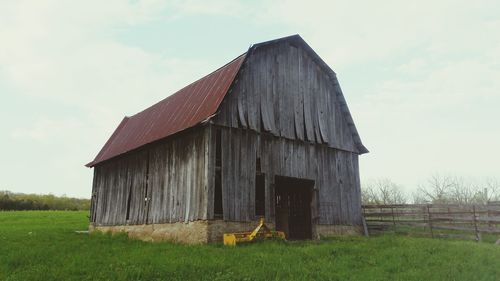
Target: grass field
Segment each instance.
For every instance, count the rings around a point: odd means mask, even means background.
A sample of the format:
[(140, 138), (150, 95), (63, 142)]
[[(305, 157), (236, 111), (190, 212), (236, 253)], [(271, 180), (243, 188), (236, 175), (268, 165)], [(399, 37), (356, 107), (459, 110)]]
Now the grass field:
[(470, 241), (417, 238), (394, 235), (367, 238), (361, 237), (336, 237), (319, 241), (297, 242), (265, 242), (233, 248), (228, 248), (221, 245), (206, 245), (190, 246), (167, 243), (149, 243), (131, 240), (122, 235), (115, 236), (76, 234), (74, 230), (85, 230), (87, 226), (86, 212), (42, 211), (26, 211), (22, 212), (0, 212), (0, 280), (287, 280), (500, 280), (500, 246), (489, 243), (478, 243)]

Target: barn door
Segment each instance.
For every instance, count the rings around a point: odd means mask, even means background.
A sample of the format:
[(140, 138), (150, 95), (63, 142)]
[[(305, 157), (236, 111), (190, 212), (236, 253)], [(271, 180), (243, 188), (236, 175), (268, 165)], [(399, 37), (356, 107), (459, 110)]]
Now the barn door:
[(313, 181), (302, 179), (280, 177), (276, 177), (276, 188), (275, 192), (276, 212), (276, 229), (285, 232), (287, 239), (295, 240), (296, 239), (312, 239), (312, 215), (311, 208)]

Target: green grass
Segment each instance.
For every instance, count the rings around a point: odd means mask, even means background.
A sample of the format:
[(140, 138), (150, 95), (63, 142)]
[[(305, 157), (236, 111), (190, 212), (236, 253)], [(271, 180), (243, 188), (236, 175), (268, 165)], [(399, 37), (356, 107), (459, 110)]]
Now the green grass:
[(287, 280), (487, 280), (500, 280), (500, 246), (489, 243), (479, 243), (459, 240), (418, 238), (399, 235), (386, 235), (368, 238), (360, 237), (334, 237), (320, 241), (298, 242), (267, 242), (229, 248), (219, 245), (204, 245), (190, 246), (167, 243), (152, 243), (130, 240), (122, 236), (76, 234), (74, 230), (83, 230), (87, 228), (86, 212), (27, 211), (23, 212), (0, 212), (0, 280)]
[[(395, 228), (391, 228), (384, 232), (387, 233), (392, 233), (406, 236), (417, 237), (431, 237), (430, 231), (428, 227), (420, 227), (402, 226), (399, 225)], [(433, 233), (436, 238), (452, 238), (464, 240), (476, 240), (475, 232), (471, 231), (465, 231), (442, 229), (433, 229)], [(490, 243), (494, 243), (500, 238), (499, 234), (480, 233), (481, 242)]]

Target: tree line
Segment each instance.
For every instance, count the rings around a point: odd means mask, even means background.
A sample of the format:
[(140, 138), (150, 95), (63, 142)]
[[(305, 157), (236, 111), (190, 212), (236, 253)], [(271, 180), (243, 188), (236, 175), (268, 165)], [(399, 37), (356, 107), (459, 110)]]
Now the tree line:
[(405, 193), (402, 186), (386, 178), (371, 180), (362, 184), (362, 204), (404, 204), (408, 203), (419, 204), (488, 204), (488, 202), (500, 201), (500, 182), (497, 178), (474, 179), (468, 179), (457, 176), (438, 174), (437, 173), (430, 176), (422, 183), (418, 187), (413, 193), (409, 194)]
[(88, 210), (90, 205), (90, 200), (86, 199), (72, 198), (64, 196), (57, 196), (50, 194), (46, 195), (34, 194), (14, 193), (9, 191), (0, 191), (0, 210)]

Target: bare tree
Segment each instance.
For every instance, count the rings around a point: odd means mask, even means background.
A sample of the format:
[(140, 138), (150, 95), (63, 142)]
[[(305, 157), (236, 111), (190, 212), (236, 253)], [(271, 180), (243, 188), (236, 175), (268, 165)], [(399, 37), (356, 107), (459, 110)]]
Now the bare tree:
[(403, 204), (407, 202), (406, 197), (402, 191), (401, 186), (397, 184), (386, 178), (384, 179), (379, 179), (370, 181), (362, 186), (362, 200), (363, 204)]
[[(434, 173), (428, 177), (424, 183), (418, 185), (417, 190), (411, 194), (413, 204), (486, 204), (492, 201), (500, 201), (500, 180), (493, 178), (478, 179), (476, 178), (467, 178), (444, 174)], [(362, 204), (400, 204), (408, 202), (407, 198), (403, 192), (401, 186), (386, 178), (369, 181), (362, 185)]]
[(413, 194), (413, 199), (414, 203), (424, 203), (445, 204), (449, 203), (458, 204), (487, 204), (488, 201), (492, 201), (500, 199), (500, 183), (495, 179), (490, 178), (482, 181), (475, 179), (466, 179), (462, 177), (443, 175), (435, 173), (429, 177), (425, 184), (419, 185), (417, 192)]
[(428, 204), (429, 202), (428, 198), (425, 194), (420, 191), (420, 187), (419, 190), (416, 191), (412, 193), (412, 203), (415, 204)]
[(376, 204), (375, 202), (379, 201), (376, 193), (372, 186), (367, 185), (363, 185), (361, 189), (362, 204)]
[(484, 182), (484, 186), (483, 186), (485, 201), (489, 202), (494, 201), (500, 201), (500, 182), (498, 179), (492, 178), (486, 178)]
[(478, 191), (478, 187), (476, 182), (468, 181), (461, 177), (453, 177), (453, 183), (449, 200), (453, 203), (460, 204), (470, 204), (477, 203), (478, 195), (477, 197)]
[(418, 190), (418, 196), (422, 202), (419, 203), (450, 203), (450, 195), (452, 191), (454, 184), (453, 178), (449, 176), (445, 176), (435, 173), (428, 178), (425, 184), (419, 185)]

